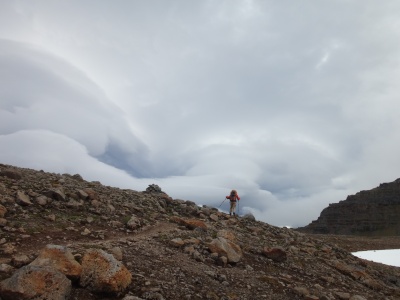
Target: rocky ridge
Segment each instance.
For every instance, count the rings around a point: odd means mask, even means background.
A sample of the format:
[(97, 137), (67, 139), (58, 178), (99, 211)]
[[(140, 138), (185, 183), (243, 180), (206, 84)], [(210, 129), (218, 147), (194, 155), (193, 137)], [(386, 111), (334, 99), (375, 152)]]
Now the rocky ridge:
[[(356, 300), (371, 299), (400, 299), (400, 269), (366, 261), (353, 256), (345, 247), (339, 246), (340, 236), (330, 240), (328, 234), (321, 239), (314, 235), (302, 233), (286, 228), (279, 228), (256, 220), (250, 215), (234, 218), (211, 207), (199, 207), (192, 201), (171, 198), (156, 185), (152, 185), (144, 192), (105, 186), (98, 182), (87, 182), (80, 175), (57, 174), (0, 164), (0, 299), (122, 299), (126, 300), (151, 299), (213, 299), (217, 300), (240, 299), (319, 299), (323, 300), (344, 299)], [(398, 239), (393, 245), (400, 246)]]
[(346, 200), (331, 204), (322, 211), (318, 219), (306, 226), (298, 229), (299, 231), (304, 232), (320, 234), (356, 235), (377, 236), (400, 236), (400, 179), (390, 183), (381, 183), (378, 187), (365, 191), (361, 191), (353, 195), (348, 196)]

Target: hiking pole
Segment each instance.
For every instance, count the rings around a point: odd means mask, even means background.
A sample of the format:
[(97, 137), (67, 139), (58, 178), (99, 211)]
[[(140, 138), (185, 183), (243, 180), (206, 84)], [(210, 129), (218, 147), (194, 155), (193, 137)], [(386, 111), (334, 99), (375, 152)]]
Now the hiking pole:
[(238, 217), (240, 214), (240, 201), (239, 200), (237, 201), (238, 205)]
[(223, 202), (219, 205), (219, 207), (223, 206), (221, 205), (228, 199), (225, 198)]

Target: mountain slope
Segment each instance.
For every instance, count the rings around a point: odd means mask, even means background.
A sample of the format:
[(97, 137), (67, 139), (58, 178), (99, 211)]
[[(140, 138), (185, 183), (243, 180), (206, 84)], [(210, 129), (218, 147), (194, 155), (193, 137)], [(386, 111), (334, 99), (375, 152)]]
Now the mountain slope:
[(87, 182), (78, 175), (56, 174), (0, 164), (0, 296), (4, 300), (9, 299), (3, 287), (17, 272), (31, 264), (47, 244), (64, 246), (72, 252), (75, 260), (81, 264), (89, 249), (101, 249), (121, 261), (131, 274), (133, 280), (121, 293), (105, 293), (83, 285), (81, 281), (72, 281), (71, 290), (64, 295), (68, 299), (122, 299), (126, 300), (149, 299), (272, 299), (276, 300), (283, 299), (400, 299), (400, 269), (373, 263), (357, 258), (343, 248), (336, 245), (340, 238), (332, 236), (332, 243), (325, 235), (323, 239), (286, 228), (279, 228), (256, 220), (251, 216), (232, 218), (214, 208), (197, 206), (194, 202), (171, 198), (157, 186), (152, 185), (144, 192), (105, 186), (98, 182)]

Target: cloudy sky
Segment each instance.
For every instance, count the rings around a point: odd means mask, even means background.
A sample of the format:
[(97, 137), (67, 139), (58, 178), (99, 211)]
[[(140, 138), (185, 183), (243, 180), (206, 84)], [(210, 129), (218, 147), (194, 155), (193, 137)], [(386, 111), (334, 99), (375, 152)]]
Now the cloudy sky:
[[(173, 198), (189, 200), (218, 207), (232, 188), (237, 189), (241, 198), (240, 213), (252, 212), (258, 219), (277, 226), (303, 226), (318, 218), (323, 208), (361, 190), (372, 188), (400, 177), (400, 83), (400, 2), (396, 0), (324, 0), (318, 1), (184, 0), (108, 1), (104, 0), (32, 1), (0, 0), (0, 163), (59, 173), (80, 174), (87, 180), (98, 180), (104, 184), (142, 191), (151, 183), (156, 183)], [(226, 211), (229, 205), (225, 202), (220, 208)]]

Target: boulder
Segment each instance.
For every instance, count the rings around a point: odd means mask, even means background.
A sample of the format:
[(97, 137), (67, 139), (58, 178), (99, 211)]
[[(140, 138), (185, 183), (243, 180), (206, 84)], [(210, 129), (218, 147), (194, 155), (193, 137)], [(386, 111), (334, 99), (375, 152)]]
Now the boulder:
[(12, 266), (7, 264), (2, 263), (1, 265), (0, 263), (0, 273), (3, 273), (10, 274), (16, 269)]
[(17, 191), (16, 198), (16, 203), (22, 206), (27, 206), (32, 205), (32, 201), (31, 203), (29, 196), (25, 194), (25, 193), (21, 191)]
[(232, 242), (235, 242), (236, 240), (235, 234), (231, 231), (227, 230), (219, 230), (217, 233), (217, 237), (221, 237), (226, 239)]
[(98, 200), (99, 198), (98, 194), (97, 193), (97, 192), (90, 188), (87, 188), (82, 191), (87, 194), (87, 198), (90, 200)]
[(103, 292), (108, 293), (119, 293), (125, 290), (131, 282), (132, 276), (126, 267), (112, 255), (98, 249), (91, 249), (87, 251), (82, 260), (82, 272), (80, 280), (80, 285), (87, 288), (92, 291), (99, 293)]
[(28, 265), (17, 270), (10, 278), (3, 280), (0, 284), (0, 295), (2, 300), (29, 299), (42, 299), (63, 300), (68, 299), (71, 289), (71, 281), (62, 273), (52, 268), (35, 266)]
[(35, 200), (38, 205), (43, 206), (47, 205), (48, 197), (44, 196), (45, 195), (41, 195), (37, 197), (36, 196)]
[(79, 199), (85, 200), (89, 198), (89, 196), (85, 191), (81, 190), (77, 190), (77, 195)]
[(251, 212), (247, 213), (241, 218), (247, 219), (252, 221), (256, 221), (256, 220), (255, 216), (251, 213), (249, 213)]
[(51, 267), (61, 272), (66, 276), (71, 279), (75, 280), (79, 279), (82, 272), (82, 268), (80, 264), (76, 261), (71, 251), (64, 246), (52, 245), (48, 245), (40, 252), (39, 256), (29, 265), (36, 266), (44, 266)]
[(218, 255), (227, 257), (228, 261), (228, 262), (235, 263), (239, 262), (243, 256), (242, 250), (241, 250), (240, 246), (222, 237), (218, 237), (218, 238), (212, 240), (208, 245), (209, 250), (213, 253), (218, 253)]
[(18, 268), (19, 268), (25, 265), (29, 264), (30, 260), (30, 258), (26, 255), (16, 255), (12, 257), (11, 262), (13, 267)]
[(287, 255), (285, 251), (281, 248), (280, 247), (272, 248), (264, 247), (262, 254), (268, 258), (276, 262), (283, 262), (287, 260)]
[(45, 196), (46, 196), (52, 199), (60, 201), (64, 201), (66, 200), (66, 196), (61, 188), (55, 188), (51, 189), (46, 192), (45, 191)]
[(140, 219), (136, 216), (133, 215), (129, 220), (126, 225), (129, 229), (136, 229), (140, 227), (141, 225)]

